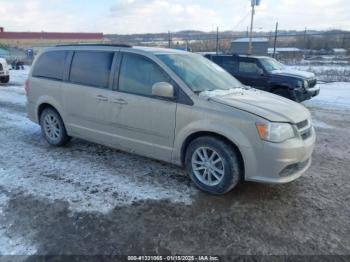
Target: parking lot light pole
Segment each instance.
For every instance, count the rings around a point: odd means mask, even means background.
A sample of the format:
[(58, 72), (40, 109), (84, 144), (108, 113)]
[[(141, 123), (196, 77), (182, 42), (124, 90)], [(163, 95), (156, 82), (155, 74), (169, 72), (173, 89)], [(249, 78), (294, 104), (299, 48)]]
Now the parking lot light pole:
[(252, 42), (253, 28), (254, 20), (255, 10), (255, 6), (258, 6), (260, 4), (260, 0), (251, 0), (251, 5), (252, 9), (251, 14), (251, 20), (249, 36), (249, 41), (247, 53), (249, 55), (253, 54), (252, 53), (253, 47)]

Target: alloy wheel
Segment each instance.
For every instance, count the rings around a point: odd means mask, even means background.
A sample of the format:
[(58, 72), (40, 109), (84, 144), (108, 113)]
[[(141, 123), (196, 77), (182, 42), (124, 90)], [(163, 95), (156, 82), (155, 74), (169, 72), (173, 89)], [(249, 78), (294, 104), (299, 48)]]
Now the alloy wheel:
[(195, 150), (192, 156), (192, 169), (194, 174), (199, 181), (208, 186), (213, 186), (217, 185), (221, 182), (224, 177), (225, 172), (223, 159), (220, 156), (216, 151), (208, 147), (200, 147)]

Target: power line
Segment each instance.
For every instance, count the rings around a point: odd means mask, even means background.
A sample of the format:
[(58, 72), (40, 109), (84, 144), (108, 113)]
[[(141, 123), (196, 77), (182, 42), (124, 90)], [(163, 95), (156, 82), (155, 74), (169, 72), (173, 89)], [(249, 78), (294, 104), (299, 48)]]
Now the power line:
[(243, 23), (244, 20), (250, 15), (250, 11), (248, 11), (244, 17), (233, 27), (233, 30)]
[[(226, 36), (221, 36), (217, 37), (217, 33), (199, 34), (195, 36), (187, 36), (183, 37), (177, 36), (175, 32), (172, 36), (172, 37), (176, 37), (180, 38), (178, 40), (188, 41), (193, 40), (193, 41), (197, 41), (216, 40), (217, 38), (220, 40), (230, 40), (238, 38), (244, 38), (247, 36), (244, 34), (231, 36), (233, 35), (228, 35), (228, 33), (221, 33), (225, 35)], [(333, 36), (337, 35), (339, 36), (343, 36), (344, 39), (349, 39), (350, 37), (350, 32), (326, 32), (314, 33), (310, 32), (305, 34), (304, 32), (300, 33), (283, 33), (283, 32), (278, 34), (278, 38), (288, 37), (292, 37), (323, 36)], [(140, 42), (144, 41), (155, 42), (168, 42), (169, 38), (165, 38), (163, 39), (156, 39), (140, 40), (136, 41), (132, 39), (128, 41)], [(268, 33), (270, 34), (260, 34), (256, 37), (270, 38), (272, 34)]]

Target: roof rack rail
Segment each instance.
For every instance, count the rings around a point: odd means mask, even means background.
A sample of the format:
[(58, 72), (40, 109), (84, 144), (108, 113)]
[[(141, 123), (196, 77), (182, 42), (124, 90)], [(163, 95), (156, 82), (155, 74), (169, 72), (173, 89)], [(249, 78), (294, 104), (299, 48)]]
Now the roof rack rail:
[(60, 44), (56, 45), (56, 47), (73, 46), (102, 46), (119, 47), (132, 47), (131, 45), (123, 44), (106, 44), (90, 43), (92, 44), (89, 43), (85, 44)]

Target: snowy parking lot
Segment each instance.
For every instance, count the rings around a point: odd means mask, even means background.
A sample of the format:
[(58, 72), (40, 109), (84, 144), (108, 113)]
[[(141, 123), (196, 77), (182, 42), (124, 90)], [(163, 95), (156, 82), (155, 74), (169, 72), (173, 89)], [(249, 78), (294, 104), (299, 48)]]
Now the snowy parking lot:
[(247, 255), (254, 254), (297, 255), (330, 254), (350, 254), (350, 83), (342, 82), (325, 83), (321, 85), (321, 95), (303, 104), (312, 112), (314, 125), (318, 136), (312, 165), (305, 175), (290, 184), (274, 186), (243, 182), (229, 194), (218, 197), (208, 195), (197, 190), (181, 168), (98, 145), (75, 138), (65, 148), (50, 147), (41, 136), (40, 127), (27, 119), (25, 107), (26, 100), (23, 85), (28, 73), (27, 69), (19, 71), (11, 71), (11, 82), (0, 87), (0, 254), (28, 255), (33, 254), (212, 254), (220, 255), (235, 254)]

